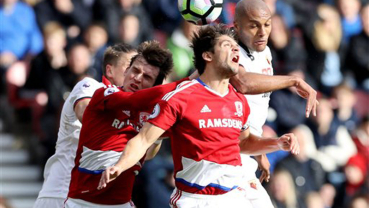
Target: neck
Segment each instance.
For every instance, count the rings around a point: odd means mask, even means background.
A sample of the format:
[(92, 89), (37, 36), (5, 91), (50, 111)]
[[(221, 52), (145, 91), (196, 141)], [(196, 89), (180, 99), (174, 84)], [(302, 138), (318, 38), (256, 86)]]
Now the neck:
[(216, 72), (215, 70), (211, 70), (207, 69), (210, 67), (207, 67), (202, 75), (199, 77), (208, 87), (222, 95), (226, 94), (228, 92), (229, 78), (225, 78), (225, 76)]
[(113, 82), (112, 84), (113, 80), (111, 80), (105, 76), (103, 74), (102, 78), (102, 82), (106, 85), (109, 85), (113, 84)]

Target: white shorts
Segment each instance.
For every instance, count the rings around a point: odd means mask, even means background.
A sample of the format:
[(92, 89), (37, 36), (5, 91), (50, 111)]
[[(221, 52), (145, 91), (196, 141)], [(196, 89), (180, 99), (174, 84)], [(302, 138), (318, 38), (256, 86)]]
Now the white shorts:
[(57, 208), (62, 208), (64, 207), (64, 203), (66, 199), (60, 198), (42, 197), (41, 198), (37, 198), (33, 206), (33, 208), (52, 208), (50, 207)]
[(274, 207), (268, 194), (264, 188), (261, 184), (255, 173), (257, 169), (258, 165), (256, 161), (249, 156), (247, 155), (241, 154), (242, 163), (245, 168), (243, 169), (244, 173), (241, 184), (243, 185), (239, 186), (244, 189), (246, 194), (245, 196), (247, 200), (251, 203), (253, 208), (274, 208)]
[(124, 204), (116, 205), (105, 205), (97, 204), (89, 202), (79, 199), (68, 198), (65, 203), (65, 207), (63, 208), (135, 208), (135, 206), (133, 202), (131, 201)]
[(258, 179), (255, 177), (254, 179), (247, 181), (247, 184), (241, 188), (245, 189), (245, 198), (251, 203), (253, 208), (274, 208), (274, 207), (268, 194)]
[(242, 189), (237, 188), (227, 193), (222, 195), (212, 195), (194, 194), (186, 192), (181, 191), (175, 188), (170, 199), (170, 207), (173, 208), (225, 208), (229, 207), (230, 208), (252, 208), (252, 206), (248, 200), (244, 196), (246, 192)]

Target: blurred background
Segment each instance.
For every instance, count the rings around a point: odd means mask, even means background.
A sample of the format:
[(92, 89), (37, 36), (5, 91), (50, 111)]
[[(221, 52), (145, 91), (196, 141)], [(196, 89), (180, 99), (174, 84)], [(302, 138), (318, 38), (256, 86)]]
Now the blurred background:
[[(177, 1), (172, 0), (0, 0), (0, 163), (0, 207), (31, 208), (42, 185), (42, 173), (45, 162), (54, 153), (61, 108), (64, 101), (75, 84), (87, 75), (101, 81), (102, 54), (106, 47), (118, 42), (125, 42), (137, 47), (142, 41), (156, 39), (173, 53), (175, 68), (167, 81), (173, 81), (184, 77), (193, 71), (192, 54), (189, 44), (191, 34), (197, 26), (184, 22), (177, 9)], [(369, 33), (369, 0), (265, 0), (272, 12), (273, 29), (268, 44), (272, 52), (274, 73), (278, 75), (293, 75), (302, 77), (319, 92), (318, 116), (306, 119), (304, 115), (305, 103), (292, 88), (272, 92), (268, 120), (264, 128), (264, 136), (274, 136), (292, 132), (297, 135), (302, 151), (297, 157), (282, 151), (267, 155), (271, 163), (272, 177), (268, 184), (264, 184), (277, 208), (369, 208), (369, 202)], [(138, 208), (159, 208), (168, 207), (169, 198), (173, 188), (173, 169), (169, 142), (164, 140), (162, 149), (156, 158), (146, 163), (136, 182), (133, 199)], [(236, 0), (224, 0), (223, 10), (219, 22), (232, 25)]]

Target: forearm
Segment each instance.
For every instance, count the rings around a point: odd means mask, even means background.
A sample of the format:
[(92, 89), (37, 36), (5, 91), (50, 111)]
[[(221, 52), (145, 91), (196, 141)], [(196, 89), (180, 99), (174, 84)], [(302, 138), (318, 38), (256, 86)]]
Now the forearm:
[(161, 147), (161, 144), (162, 140), (158, 140), (152, 145), (151, 145), (146, 154), (145, 160), (148, 161), (146, 160), (150, 160), (154, 158), (159, 151)]
[(145, 155), (146, 151), (151, 145), (151, 143), (148, 143), (147, 140), (146, 140), (139, 136), (136, 136), (128, 142), (121, 156), (115, 166), (120, 168), (122, 172), (128, 169), (134, 165)]
[(293, 86), (297, 86), (299, 83), (299, 78), (292, 76), (274, 76), (259, 74), (257, 73), (245, 72), (240, 75), (231, 78), (231, 84), (240, 92), (244, 94), (259, 94), (273, 91)]
[(242, 140), (239, 144), (241, 152), (242, 153), (250, 155), (259, 155), (268, 153), (276, 151), (280, 149), (278, 145), (277, 138), (263, 138), (250, 134), (249, 138)]

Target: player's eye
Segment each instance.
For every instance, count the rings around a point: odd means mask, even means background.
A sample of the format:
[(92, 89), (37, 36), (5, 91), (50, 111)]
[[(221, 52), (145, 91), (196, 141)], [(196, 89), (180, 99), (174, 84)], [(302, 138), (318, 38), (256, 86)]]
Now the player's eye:
[(152, 80), (152, 77), (148, 75), (144, 75), (144, 78), (148, 80)]
[(133, 71), (135, 74), (139, 73), (139, 69), (135, 68), (134, 67)]

